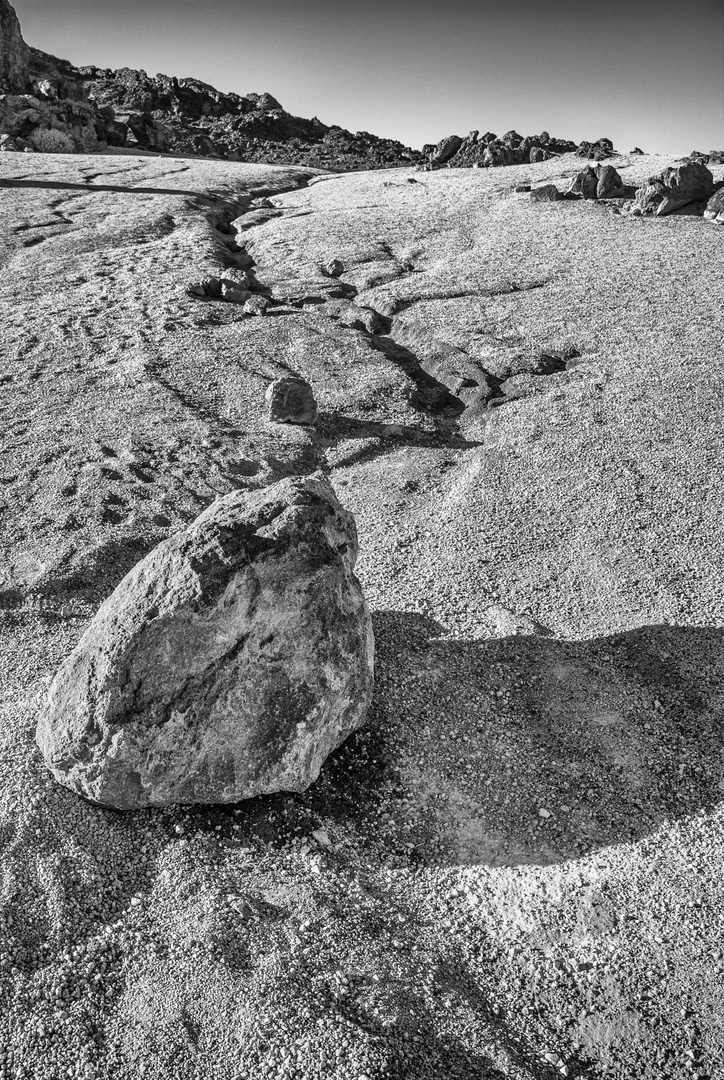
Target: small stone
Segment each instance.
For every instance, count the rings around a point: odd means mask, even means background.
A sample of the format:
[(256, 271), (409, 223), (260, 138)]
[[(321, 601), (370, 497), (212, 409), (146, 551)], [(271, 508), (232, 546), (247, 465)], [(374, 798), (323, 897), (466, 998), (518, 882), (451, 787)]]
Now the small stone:
[(274, 380), (268, 387), (265, 396), (269, 406), (269, 417), (273, 422), (312, 425), (317, 421), (318, 411), (311, 385), (303, 379), (291, 375)]
[(326, 265), (324, 269), (327, 276), (335, 278), (340, 277), (344, 270), (344, 264), (338, 259), (331, 259)]
[(549, 202), (558, 201), (560, 197), (558, 190), (553, 184), (548, 184), (531, 190), (530, 195), (531, 200), (535, 202)]
[(541, 819), (546, 820), (552, 816), (550, 811), (544, 808), (540, 808), (538, 811), (538, 815)]
[(325, 829), (319, 829), (317, 830), (313, 830), (311, 834), (320, 846), (327, 848), (332, 848), (332, 843)]
[(527, 193), (531, 191), (531, 184), (520, 184), (515, 187), (515, 193)]
[(245, 314), (256, 316), (263, 316), (269, 308), (270, 304), (268, 299), (260, 295), (252, 295), (244, 304), (243, 310)]
[(221, 296), (225, 301), (236, 304), (243, 305), (250, 299), (252, 295), (250, 291), (232, 282), (231, 283), (223, 282), (221, 285)]

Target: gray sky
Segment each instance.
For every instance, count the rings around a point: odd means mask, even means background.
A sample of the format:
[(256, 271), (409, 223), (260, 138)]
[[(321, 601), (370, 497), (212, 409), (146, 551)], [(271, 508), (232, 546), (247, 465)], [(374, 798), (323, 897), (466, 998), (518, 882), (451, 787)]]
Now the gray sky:
[(417, 148), (451, 133), (465, 135), (470, 130), (535, 134), (545, 129), (553, 135), (578, 140), (607, 136), (623, 151), (638, 145), (648, 152), (683, 154), (694, 150), (724, 149), (724, 4), (718, 0), (480, 0), (264, 0), (14, 0), (26, 42), (78, 64), (142, 68), (149, 73), (196, 77), (224, 91), (272, 93), (290, 113), (391, 137)]

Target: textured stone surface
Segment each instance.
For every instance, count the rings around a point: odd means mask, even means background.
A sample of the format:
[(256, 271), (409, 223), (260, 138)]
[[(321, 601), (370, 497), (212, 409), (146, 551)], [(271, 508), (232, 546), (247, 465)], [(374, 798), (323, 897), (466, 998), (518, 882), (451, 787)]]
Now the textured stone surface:
[(236, 491), (213, 504), (187, 529), (160, 544), (126, 576), (98, 611), (77, 647), (58, 670), (37, 729), (37, 742), (54, 777), (74, 791), (102, 804), (122, 808), (205, 802), (228, 802), (279, 790), (303, 790), (316, 779), (325, 757), (364, 721), (373, 686), (373, 641), (370, 616), (353, 569), (358, 550), (353, 516), (342, 508), (325, 478), (289, 478), (260, 491)]
[(314, 424), (318, 415), (317, 405), (310, 384), (299, 377), (287, 376), (273, 381), (268, 387), (265, 395), (269, 408), (269, 418), (278, 423), (290, 423), (306, 425)]
[(548, 184), (541, 187), (535, 188), (531, 190), (530, 195), (531, 200), (535, 202), (549, 202), (556, 201), (560, 198), (558, 190), (554, 184)]
[(569, 193), (581, 196), (585, 199), (595, 199), (598, 185), (598, 178), (597, 171), (593, 168), (588, 166), (577, 174), (572, 180), (568, 190)]
[(18, 19), (14, 9), (6, 0), (0, 0), (0, 91), (23, 91), (29, 77), (28, 63), (29, 59), (29, 50), (23, 39)]
[(720, 188), (709, 200), (704, 212), (704, 217), (719, 224), (724, 224), (724, 188)]
[(619, 173), (613, 166), (607, 165), (599, 165), (596, 169), (597, 180), (596, 195), (596, 199), (615, 198), (622, 198), (625, 194), (623, 182)]
[(648, 182), (637, 190), (633, 210), (635, 215), (644, 215), (655, 214), (661, 216), (693, 202), (708, 199), (712, 193), (713, 185), (713, 177), (708, 168), (699, 161), (687, 161), (680, 165), (664, 169), (659, 176), (650, 178)]

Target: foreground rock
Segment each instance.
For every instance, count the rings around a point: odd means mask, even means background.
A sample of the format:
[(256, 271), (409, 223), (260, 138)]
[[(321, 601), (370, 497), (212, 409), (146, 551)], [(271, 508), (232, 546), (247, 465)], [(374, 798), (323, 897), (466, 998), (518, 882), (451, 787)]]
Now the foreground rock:
[(289, 423), (305, 425), (314, 425), (318, 416), (318, 410), (311, 385), (305, 380), (295, 376), (287, 376), (275, 380), (268, 386), (265, 396), (269, 410), (269, 418), (276, 423)]
[(625, 193), (623, 183), (619, 174), (613, 166), (607, 165), (598, 165), (594, 168), (589, 166), (582, 170), (572, 181), (568, 190), (568, 194), (580, 196), (585, 199), (623, 198)]
[(724, 224), (724, 187), (715, 193), (708, 202), (704, 212), (704, 217), (718, 224)]
[(37, 726), (37, 742), (54, 777), (72, 790), (101, 804), (122, 809), (181, 803), (229, 802), (279, 790), (305, 790), (317, 777), (323, 761), (364, 719), (373, 685), (373, 641), (370, 616), (353, 569), (358, 550), (353, 516), (341, 507), (326, 479), (289, 478), (259, 492), (236, 491), (213, 504), (187, 529), (160, 544), (126, 576), (103, 605), (51, 684), (47, 707)]
[(698, 161), (687, 161), (680, 165), (666, 168), (659, 176), (650, 178), (648, 182), (637, 190), (632, 212), (638, 216), (650, 215), (654, 214), (660, 216), (674, 211), (691, 203), (708, 199), (713, 192), (713, 176), (707, 167)]

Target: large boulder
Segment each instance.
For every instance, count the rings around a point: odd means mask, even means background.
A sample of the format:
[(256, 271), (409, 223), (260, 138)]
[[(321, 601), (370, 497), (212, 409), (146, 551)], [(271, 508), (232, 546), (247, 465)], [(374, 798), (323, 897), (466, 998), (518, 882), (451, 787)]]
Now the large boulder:
[(23, 39), (19, 22), (14, 9), (6, 0), (0, 0), (0, 92), (23, 92), (29, 79), (29, 50)]
[(682, 164), (664, 169), (659, 176), (650, 178), (648, 182), (637, 190), (632, 213), (638, 216), (649, 215), (664, 215), (691, 203), (708, 199), (713, 191), (713, 176), (707, 167), (698, 161), (686, 161)]
[(260, 491), (235, 491), (214, 503), (186, 529), (160, 544), (126, 576), (96, 614), (74, 651), (59, 668), (37, 727), (37, 740), (49, 769), (62, 784), (100, 804), (121, 809), (177, 804), (231, 802), (265, 793), (304, 790), (317, 778), (323, 761), (365, 718), (373, 687), (373, 639), (370, 616), (353, 569), (358, 549), (353, 515), (342, 508), (327, 480), (318, 476), (286, 479)]
[(451, 135), (442, 139), (437, 145), (431, 156), (431, 161), (435, 164), (442, 164), (447, 162), (455, 156), (463, 143), (463, 139), (456, 135)]
[(597, 178), (596, 199), (619, 198), (623, 198), (625, 195), (624, 185), (620, 175), (616, 169), (610, 165), (598, 165), (595, 170)]
[(724, 225), (724, 188), (720, 188), (709, 200), (704, 212), (704, 217), (716, 223)]
[(598, 183), (598, 176), (596, 170), (589, 166), (577, 173), (571, 182), (568, 189), (568, 194), (577, 195), (585, 199), (596, 199), (596, 195)]

